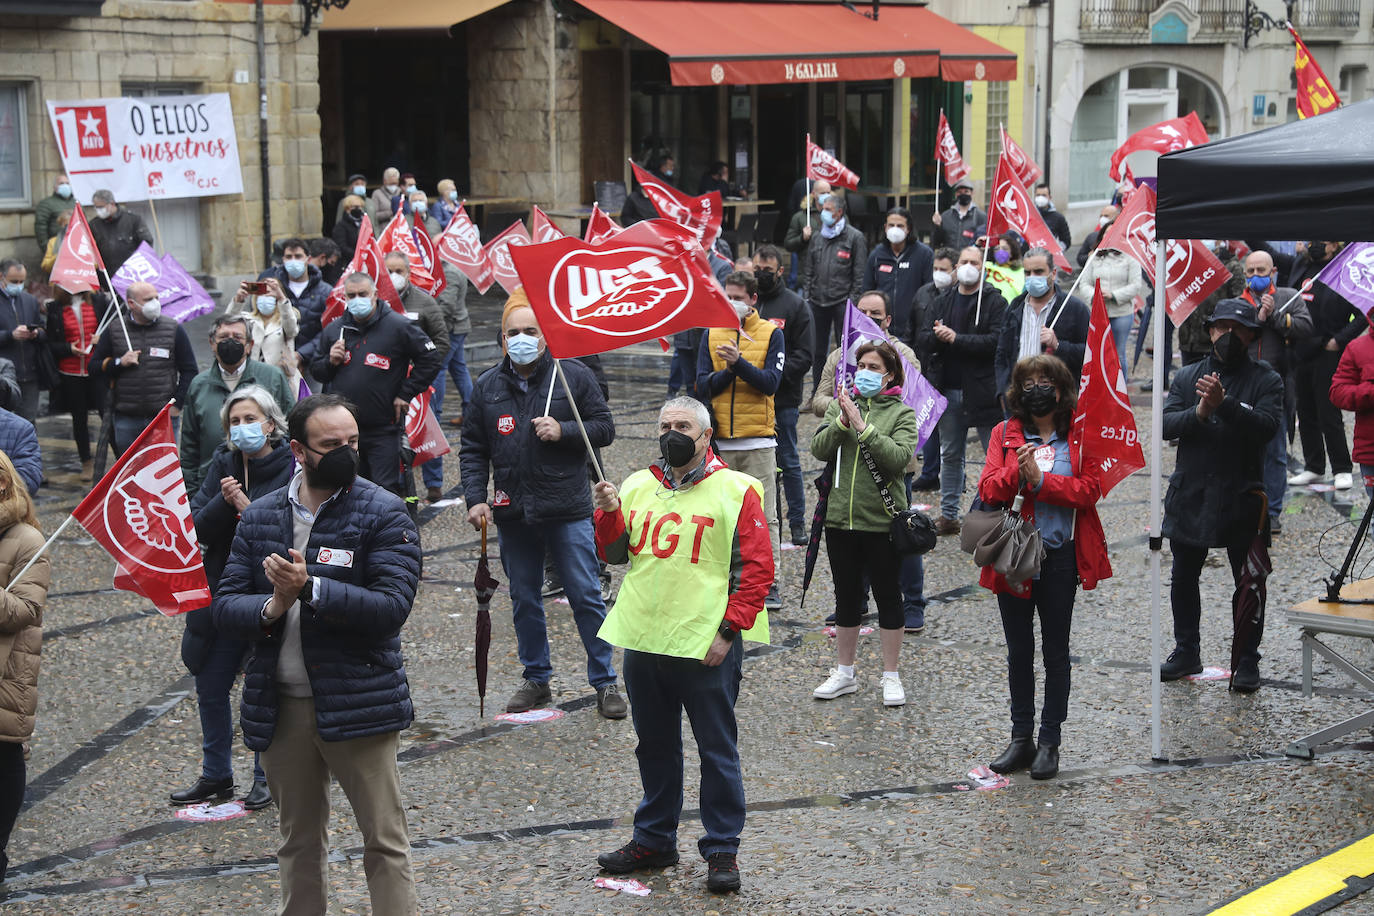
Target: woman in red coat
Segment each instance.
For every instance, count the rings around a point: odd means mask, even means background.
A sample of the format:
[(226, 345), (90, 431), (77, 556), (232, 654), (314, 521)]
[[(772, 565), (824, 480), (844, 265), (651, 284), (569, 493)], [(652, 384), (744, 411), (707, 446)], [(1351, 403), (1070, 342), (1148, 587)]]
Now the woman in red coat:
[(1329, 393), (1330, 401), (1336, 408), (1355, 412), (1352, 458), (1359, 464), (1367, 494), (1374, 494), (1374, 430), (1374, 327), (1346, 346), (1332, 380)]
[[(1082, 468), (1081, 438), (1071, 424), (1077, 397), (1077, 380), (1061, 360), (1048, 354), (1022, 358), (1014, 367), (1006, 398), (1011, 417), (993, 430), (978, 493), (990, 506), (1007, 505), (1019, 494), (1023, 496), (1021, 514), (1039, 529), (1045, 551), (1039, 575), (1015, 587), (986, 566), (979, 581), (997, 595), (1008, 651), (1012, 737), (1010, 745), (989, 767), (999, 773), (1009, 773), (1030, 766), (1033, 779), (1048, 779), (1057, 774), (1062, 723), (1066, 717), (1070, 687), (1069, 637), (1073, 606), (1078, 586), (1089, 589), (1111, 574), (1103, 532), (1095, 507), (1103, 491), (1095, 468)], [(1034, 618), (1039, 613), (1046, 682), (1038, 745), (1035, 741)]]

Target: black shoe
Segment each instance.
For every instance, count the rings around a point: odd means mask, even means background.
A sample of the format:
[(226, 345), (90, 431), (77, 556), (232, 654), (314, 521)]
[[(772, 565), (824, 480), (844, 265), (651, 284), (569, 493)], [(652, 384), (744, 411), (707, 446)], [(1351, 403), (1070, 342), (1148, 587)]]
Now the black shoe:
[(266, 782), (255, 781), (252, 788), (243, 800), (245, 810), (258, 810), (269, 806), (274, 802)]
[(1034, 740), (1029, 737), (1019, 738), (1014, 736), (1005, 751), (997, 758), (989, 764), (989, 768), (998, 774), (1006, 774), (1023, 769), (1030, 765), (1036, 753)]
[(1030, 774), (1033, 779), (1042, 780), (1053, 778), (1059, 771), (1059, 754), (1058, 745), (1040, 744), (1030, 768)]
[(211, 799), (224, 800), (232, 797), (235, 786), (232, 777), (224, 780), (215, 781), (207, 780), (201, 777), (190, 788), (176, 792), (170, 794), (170, 802), (177, 805), (185, 805), (198, 803)]
[(1248, 694), (1256, 692), (1261, 685), (1257, 658), (1251, 657), (1241, 660), (1232, 674), (1229, 688), (1237, 692)]
[(605, 871), (615, 874), (623, 874), (640, 869), (669, 867), (678, 864), (679, 856), (676, 849), (657, 851), (632, 840), (624, 846), (614, 851), (600, 854), (597, 858), (597, 862)]
[(792, 529), (790, 539), (791, 544), (796, 547), (805, 547), (809, 545), (809, 535), (805, 528), (800, 527)]
[(728, 852), (719, 852), (711, 854), (708, 858), (708, 866), (707, 889), (713, 892), (720, 893), (739, 890), (741, 882), (736, 853)]
[(927, 476), (922, 475), (913, 482), (913, 491), (933, 491), (939, 489), (939, 475)]
[(1277, 517), (1272, 517), (1270, 524), (1270, 536), (1278, 536), (1282, 534), (1282, 525), (1281, 520)]
[(519, 713), (546, 706), (551, 702), (551, 689), (547, 683), (540, 683), (527, 679), (507, 703), (506, 712), (511, 713)]
[(1165, 663), (1160, 666), (1160, 681), (1174, 681), (1189, 675), (1200, 674), (1203, 669), (1199, 654), (1176, 648), (1170, 655)]
[(781, 609), (783, 605), (776, 583), (771, 586), (764, 600), (764, 608), (770, 610), (776, 610)]
[(600, 714), (603, 718), (616, 720), (625, 718), (628, 711), (626, 702), (614, 682), (597, 688), (597, 706)]
[(559, 597), (565, 592), (562, 583), (552, 578), (546, 578), (543, 583), (541, 590), (541, 597), (545, 599)]

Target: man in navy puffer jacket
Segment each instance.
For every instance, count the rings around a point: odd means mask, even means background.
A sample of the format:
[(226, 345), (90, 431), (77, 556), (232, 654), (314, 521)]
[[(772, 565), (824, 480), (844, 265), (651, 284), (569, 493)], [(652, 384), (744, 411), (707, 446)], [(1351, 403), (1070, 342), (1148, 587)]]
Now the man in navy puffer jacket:
[(397, 763), (398, 733), (414, 719), (398, 634), (413, 605), (422, 565), (418, 532), (399, 497), (358, 476), (358, 427), (351, 403), (336, 394), (302, 399), (288, 415), (289, 444), (301, 470), (287, 486), (252, 502), (242, 515), (212, 606), (215, 625), (223, 635), (251, 641), (240, 717), (247, 746), (260, 753), (272, 795), (279, 802), (282, 843), (278, 851), (283, 912), (325, 912), (328, 803), (330, 774), (336, 778), (353, 808), (365, 841), (364, 861), (373, 913), (412, 914), (417, 909)]

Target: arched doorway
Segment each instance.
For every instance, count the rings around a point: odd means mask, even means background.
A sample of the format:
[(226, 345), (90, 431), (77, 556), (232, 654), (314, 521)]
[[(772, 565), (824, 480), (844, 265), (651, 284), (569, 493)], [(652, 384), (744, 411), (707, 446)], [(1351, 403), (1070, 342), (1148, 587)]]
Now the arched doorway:
[[(1213, 140), (1227, 134), (1226, 113), (1220, 92), (1212, 82), (1190, 71), (1172, 66), (1147, 65), (1124, 69), (1092, 84), (1083, 95), (1076, 110), (1071, 134), (1069, 204), (1099, 205), (1111, 198), (1114, 184), (1108, 174), (1110, 155), (1133, 133), (1152, 124), (1195, 111)], [(1137, 177), (1154, 176), (1157, 154), (1141, 152), (1127, 158)]]

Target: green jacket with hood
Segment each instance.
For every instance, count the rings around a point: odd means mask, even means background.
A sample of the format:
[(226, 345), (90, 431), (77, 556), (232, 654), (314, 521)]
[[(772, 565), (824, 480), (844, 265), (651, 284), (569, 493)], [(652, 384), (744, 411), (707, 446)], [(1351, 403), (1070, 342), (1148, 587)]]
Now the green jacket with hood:
[(859, 442), (866, 445), (885, 481), (896, 511), (907, 509), (904, 479), (905, 468), (918, 444), (919, 432), (915, 412), (900, 399), (899, 389), (890, 389), (871, 398), (853, 397), (866, 426), (861, 435), (841, 424), (839, 401), (833, 402), (826, 411), (823, 423), (814, 436), (811, 446), (812, 454), (826, 462), (835, 461), (834, 483), (829, 498), (826, 515), (826, 526), (846, 530), (885, 532), (889, 530), (890, 520), (877, 486), (860, 453)]

